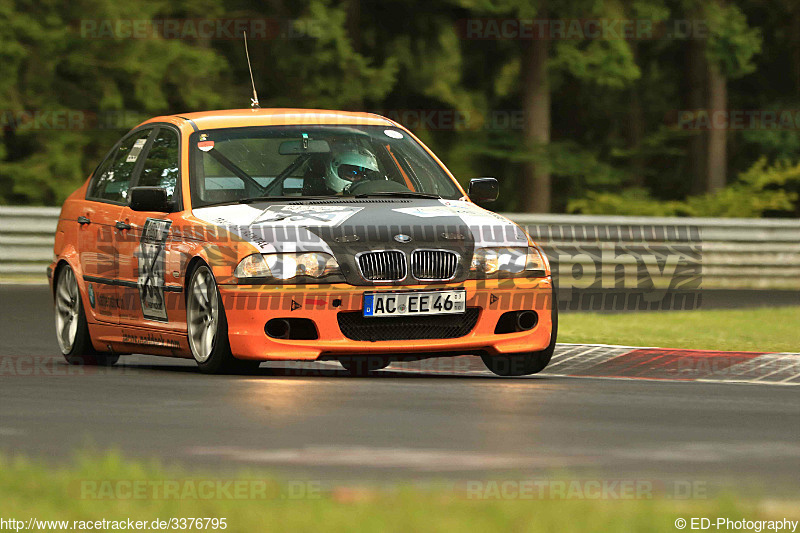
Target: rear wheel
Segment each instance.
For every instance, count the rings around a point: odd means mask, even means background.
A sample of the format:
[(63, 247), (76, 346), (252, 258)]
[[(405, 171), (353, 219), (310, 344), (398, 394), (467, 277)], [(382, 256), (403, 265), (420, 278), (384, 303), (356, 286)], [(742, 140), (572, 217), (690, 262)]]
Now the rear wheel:
[(55, 287), (55, 323), (58, 343), (61, 351), (68, 363), (75, 365), (95, 365), (110, 366), (117, 362), (118, 355), (99, 353), (93, 347), (78, 285), (73, 271), (70, 266), (66, 265), (59, 270)]
[(362, 377), (368, 375), (370, 372), (380, 370), (388, 367), (391, 361), (386, 358), (375, 356), (352, 356), (339, 359), (340, 364), (352, 375)]
[(486, 367), (492, 372), (497, 375), (504, 376), (518, 376), (534, 374), (543, 370), (549, 363), (555, 350), (558, 327), (558, 313), (556, 300), (554, 295), (553, 299), (552, 320), (552, 329), (550, 343), (545, 349), (541, 351), (515, 354), (501, 355), (483, 355), (482, 359)]
[(228, 337), (226, 316), (213, 274), (206, 265), (201, 265), (192, 272), (188, 287), (187, 302), (187, 330), (190, 348), (193, 356), (202, 372), (210, 374), (225, 373), (245, 373), (254, 371), (259, 365), (259, 361), (249, 361), (236, 359), (232, 354)]

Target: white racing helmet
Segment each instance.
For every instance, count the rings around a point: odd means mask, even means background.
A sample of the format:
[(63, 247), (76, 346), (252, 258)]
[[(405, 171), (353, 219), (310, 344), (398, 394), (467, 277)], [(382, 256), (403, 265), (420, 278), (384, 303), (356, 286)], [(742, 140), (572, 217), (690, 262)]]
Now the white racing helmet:
[(349, 146), (332, 153), (325, 175), (325, 180), (328, 188), (338, 193), (342, 192), (347, 187), (356, 182), (380, 178), (380, 174), (377, 160), (374, 154), (363, 146)]

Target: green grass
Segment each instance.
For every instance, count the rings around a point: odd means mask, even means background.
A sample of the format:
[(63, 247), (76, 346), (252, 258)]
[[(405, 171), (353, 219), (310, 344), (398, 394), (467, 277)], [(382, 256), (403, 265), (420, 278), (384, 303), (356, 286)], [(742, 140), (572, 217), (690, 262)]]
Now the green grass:
[[(98, 500), (83, 498), (85, 483), (107, 480), (179, 480), (212, 478), (171, 468), (125, 460), (115, 453), (94, 459), (82, 458), (72, 466), (54, 467), (23, 460), (0, 459), (0, 517), (26, 520), (32, 517), (45, 520), (145, 520), (197, 517), (227, 519), (227, 531), (410, 531), (540, 531), (587, 532), (630, 531), (675, 532), (674, 521), (680, 517), (744, 517), (748, 519), (797, 518), (799, 507), (793, 502), (765, 502), (731, 497), (678, 501), (661, 498), (650, 500), (511, 500), (467, 499), (463, 492), (443, 487), (414, 487), (348, 489), (323, 487), (312, 499), (286, 499), (279, 496), (286, 488), (270, 477), (275, 497), (264, 499), (159, 499), (147, 498)], [(240, 479), (266, 479), (251, 472), (242, 475)]]
[(775, 307), (731, 310), (650, 312), (616, 314), (572, 313), (560, 315), (558, 341), (566, 343), (583, 343), (616, 344), (635, 346), (743, 351), (800, 352), (800, 307)]

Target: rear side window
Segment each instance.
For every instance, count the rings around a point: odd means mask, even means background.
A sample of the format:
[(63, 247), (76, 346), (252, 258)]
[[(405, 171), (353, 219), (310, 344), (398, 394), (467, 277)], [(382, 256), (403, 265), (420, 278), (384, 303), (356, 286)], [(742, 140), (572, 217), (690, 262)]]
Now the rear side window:
[(127, 197), (133, 171), (146, 142), (152, 130), (144, 130), (124, 140), (120, 146), (111, 154), (97, 171), (87, 197), (96, 200), (127, 204)]
[(166, 188), (169, 201), (173, 201), (179, 178), (179, 141), (177, 133), (172, 129), (161, 127), (149, 151), (137, 184), (139, 186), (150, 186)]

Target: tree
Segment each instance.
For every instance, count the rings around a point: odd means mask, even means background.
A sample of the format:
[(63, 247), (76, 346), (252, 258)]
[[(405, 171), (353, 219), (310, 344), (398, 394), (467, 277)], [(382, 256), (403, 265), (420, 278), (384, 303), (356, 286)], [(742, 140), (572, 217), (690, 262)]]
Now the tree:
[[(57, 204), (80, 183), (124, 130), (153, 115), (247, 106), (250, 80), (240, 38), (187, 35), (179, 40), (153, 34), (144, 40), (116, 34), (112, 25), (121, 21), (221, 19), (270, 20), (280, 25), (270, 38), (251, 37), (250, 52), (262, 107), (313, 107), (379, 111), (403, 122), (436, 152), (464, 185), (469, 177), (492, 174), (501, 178), (499, 210), (562, 211), (582, 199), (618, 194), (621, 200), (597, 205), (620, 213), (642, 198), (655, 210), (659, 202), (685, 202), (688, 195), (699, 197), (726, 184), (728, 174), (738, 177), (719, 194), (708, 194), (709, 202), (728, 197), (745, 171), (763, 156), (770, 164), (797, 165), (800, 142), (795, 128), (756, 128), (732, 131), (702, 122), (674, 127), (678, 110), (774, 109), (795, 110), (800, 106), (800, 46), (796, 37), (800, 14), (796, 0), (601, 0), (315, 0), (304, 2), (245, 0), (149, 0), (122, 4), (109, 0), (77, 0), (71, 4), (49, 0), (0, 0), (0, 110), (0, 203)], [(589, 22), (627, 21), (650, 22), (655, 35), (581, 35)], [(490, 35), (475, 40), (463, 35), (462, 22), (493, 21), (519, 28), (518, 36)], [(57, 113), (80, 111), (90, 123), (75, 128), (52, 122)], [(660, 22), (672, 30), (680, 22), (692, 21), (690, 39), (660, 33)], [(82, 35), (82, 21), (112, 24), (106, 35)], [(770, 182), (769, 187), (799, 193), (796, 180)], [(112, 123), (96, 124), (96, 118), (117, 117)], [(787, 211), (766, 209), (762, 212), (785, 215)], [(431, 111), (433, 124), (423, 117)]]
[[(160, 2), (118, 4), (112, 0), (95, 0), (87, 6), (50, 0), (39, 4), (0, 2), (0, 46), (3, 56), (0, 62), (0, 108), (5, 110), (0, 148), (0, 202), (60, 203), (87, 175), (124, 130), (146, 117), (176, 109), (191, 109), (219, 106), (218, 92), (211, 90), (225, 66), (216, 52), (186, 40), (165, 39), (154, 33), (141, 40), (127, 37), (116, 28), (113, 21), (149, 20), (172, 15)], [(183, 11), (182, 17), (187, 18), (195, 13)]]
[(299, 100), (309, 107), (360, 110), (366, 105), (381, 101), (395, 85), (398, 67), (397, 59), (393, 53), (380, 62), (370, 55), (359, 52), (364, 38), (361, 29), (348, 22), (348, 16), (364, 19), (360, 5), (354, 0), (338, 3), (327, 0), (311, 0), (305, 11), (295, 23), (298, 33), (308, 31), (307, 39), (286, 39), (271, 43), (272, 53), (268, 55), (271, 62), (268, 67), (285, 84), (271, 100), (276, 105), (296, 107)]
[[(622, 18), (623, 8), (612, 2), (595, 2), (587, 0), (572, 0), (549, 3), (545, 0), (503, 0), (498, 2), (461, 0), (458, 5), (470, 9), (470, 16), (513, 18), (521, 25), (532, 26), (531, 37), (520, 39), (520, 47), (511, 50), (506, 57), (493, 56), (486, 59), (504, 66), (501, 70), (519, 73), (518, 97), (524, 116), (524, 131), (517, 144), (507, 147), (506, 159), (523, 162), (522, 179), (516, 189), (519, 194), (517, 207), (527, 212), (547, 212), (552, 210), (553, 176), (562, 176), (565, 168), (574, 170), (581, 165), (572, 165), (567, 159), (584, 163), (596, 157), (591, 153), (576, 153), (577, 146), (572, 142), (553, 141), (552, 95), (556, 84), (584, 84), (589, 91), (598, 88), (618, 90), (627, 86), (640, 75), (628, 42), (615, 35), (586, 36), (580, 33), (586, 28), (581, 23), (587, 19), (600, 20)], [(552, 164), (556, 159), (567, 163), (558, 169)], [(577, 28), (578, 34), (574, 35), (569, 28)]]
[[(708, 108), (710, 113), (727, 112), (728, 107), (727, 80), (743, 76), (756, 70), (752, 59), (761, 49), (761, 37), (759, 29), (748, 26), (746, 17), (736, 5), (724, 5), (724, 0), (715, 0), (704, 5), (704, 10), (709, 26), (709, 33), (706, 50), (706, 58), (708, 62)], [(727, 179), (727, 128), (715, 126), (712, 120), (708, 135), (708, 150), (706, 180), (706, 191), (711, 193), (725, 187)]]
[[(522, 107), (525, 119), (525, 147), (533, 154), (549, 145), (551, 132), (550, 91), (548, 64), (550, 49), (550, 36), (545, 34), (538, 38), (533, 39), (526, 43), (522, 62), (524, 79), (522, 101)], [(551, 176), (548, 161), (544, 158), (532, 159), (525, 167), (523, 183), (521, 189), (524, 210), (531, 212), (549, 212), (551, 208)], [(539, 18), (546, 19), (548, 14), (544, 0), (538, 14)]]

